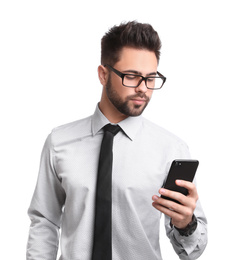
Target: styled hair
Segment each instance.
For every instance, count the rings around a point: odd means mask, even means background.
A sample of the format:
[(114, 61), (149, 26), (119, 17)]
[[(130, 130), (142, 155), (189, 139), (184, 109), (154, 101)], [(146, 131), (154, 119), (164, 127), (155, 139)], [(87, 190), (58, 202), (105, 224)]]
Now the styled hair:
[(132, 47), (138, 49), (145, 49), (151, 51), (155, 53), (157, 60), (159, 63), (160, 56), (161, 42), (157, 32), (153, 28), (150, 24), (139, 23), (135, 21), (132, 21), (127, 23), (122, 23), (118, 26), (114, 26), (102, 37), (101, 44), (101, 64), (103, 65), (108, 64), (112, 66), (120, 60), (120, 53), (123, 47)]

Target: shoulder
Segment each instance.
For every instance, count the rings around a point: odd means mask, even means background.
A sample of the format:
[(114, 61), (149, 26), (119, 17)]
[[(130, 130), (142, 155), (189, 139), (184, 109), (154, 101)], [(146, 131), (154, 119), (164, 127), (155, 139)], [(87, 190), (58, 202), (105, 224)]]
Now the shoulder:
[(143, 118), (143, 128), (147, 135), (149, 135), (152, 142), (155, 141), (168, 145), (172, 145), (172, 146), (176, 145), (188, 148), (186, 142), (174, 134), (162, 127), (156, 124), (145, 118)]
[(63, 143), (67, 143), (84, 138), (91, 135), (92, 134), (91, 130), (91, 126), (92, 116), (90, 116), (85, 118), (72, 122), (53, 128), (50, 134), (51, 141), (54, 145), (58, 145)]

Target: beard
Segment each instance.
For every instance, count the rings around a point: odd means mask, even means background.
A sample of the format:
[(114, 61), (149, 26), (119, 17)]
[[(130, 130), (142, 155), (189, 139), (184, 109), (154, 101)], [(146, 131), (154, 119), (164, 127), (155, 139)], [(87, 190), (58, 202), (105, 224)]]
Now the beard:
[[(115, 107), (118, 111), (127, 116), (130, 116), (135, 117), (141, 115), (144, 110), (148, 104), (150, 100), (150, 98), (144, 93), (140, 92), (134, 95), (127, 96), (124, 101), (117, 92), (113, 88), (111, 82), (111, 78), (110, 76), (106, 85), (106, 92), (108, 97), (111, 102)], [(146, 101), (142, 104), (132, 104), (130, 107), (130, 100), (135, 99), (137, 98), (140, 98), (145, 100)]]

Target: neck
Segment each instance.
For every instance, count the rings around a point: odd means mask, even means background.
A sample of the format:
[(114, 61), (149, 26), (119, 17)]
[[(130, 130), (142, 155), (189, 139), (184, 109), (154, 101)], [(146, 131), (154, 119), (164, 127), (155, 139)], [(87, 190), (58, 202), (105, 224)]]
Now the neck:
[(103, 91), (101, 99), (99, 104), (99, 108), (104, 115), (110, 122), (115, 124), (118, 123), (123, 120), (127, 118), (128, 116), (125, 115), (118, 111), (108, 98), (106, 95), (107, 94)]

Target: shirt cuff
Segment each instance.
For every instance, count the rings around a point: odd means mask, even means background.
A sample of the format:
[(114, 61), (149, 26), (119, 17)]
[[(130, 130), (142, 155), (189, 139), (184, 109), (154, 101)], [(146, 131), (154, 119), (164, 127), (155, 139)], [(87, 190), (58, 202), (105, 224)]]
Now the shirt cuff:
[(197, 227), (193, 234), (187, 237), (183, 236), (180, 235), (179, 231), (174, 228), (174, 233), (173, 233), (176, 240), (184, 249), (188, 255), (192, 252), (193, 252), (196, 247), (197, 247), (199, 240), (199, 239), (201, 235), (200, 231), (198, 227), (199, 223), (198, 222)]

